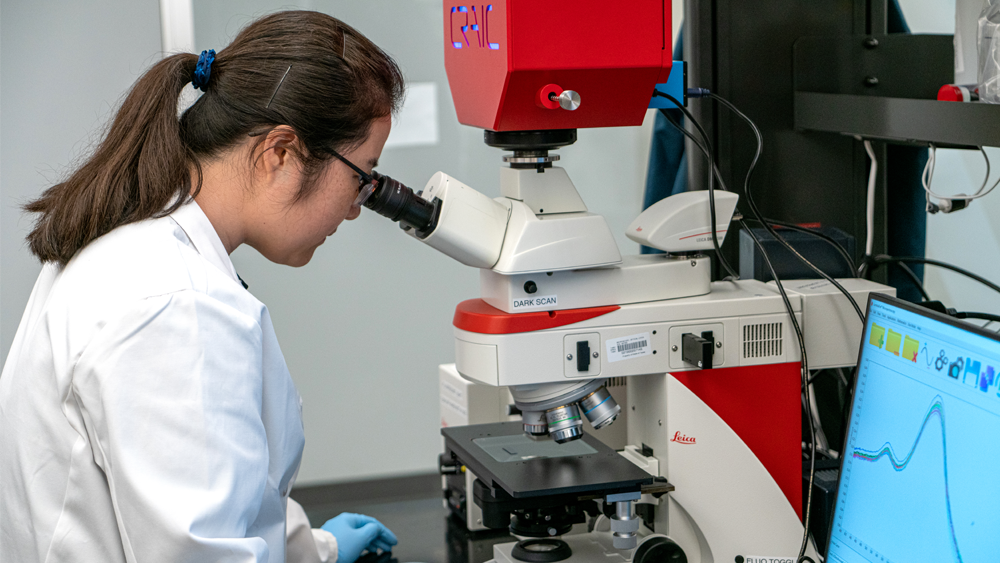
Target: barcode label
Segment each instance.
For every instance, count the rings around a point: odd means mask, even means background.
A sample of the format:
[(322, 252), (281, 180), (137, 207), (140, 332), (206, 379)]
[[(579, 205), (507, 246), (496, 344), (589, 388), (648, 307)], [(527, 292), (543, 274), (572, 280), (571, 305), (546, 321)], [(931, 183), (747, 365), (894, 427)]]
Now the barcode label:
[(642, 341), (627, 343), (619, 343), (617, 347), (617, 352), (621, 353), (624, 352), (635, 350), (639, 348), (647, 346), (647, 340), (640, 340)]
[(613, 362), (644, 356), (652, 354), (652, 348), (650, 345), (650, 333), (644, 333), (606, 341), (608, 361)]

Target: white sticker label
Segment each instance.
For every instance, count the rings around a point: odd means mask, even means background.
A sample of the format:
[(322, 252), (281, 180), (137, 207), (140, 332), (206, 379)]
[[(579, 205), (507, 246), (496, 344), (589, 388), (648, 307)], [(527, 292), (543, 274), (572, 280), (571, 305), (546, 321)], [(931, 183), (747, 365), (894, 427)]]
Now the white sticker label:
[(608, 361), (613, 362), (644, 356), (651, 355), (652, 351), (649, 332), (606, 341)]
[(556, 295), (552, 295), (550, 296), (528, 297), (529, 298), (515, 299), (512, 300), (512, 309), (515, 311), (544, 308), (545, 309), (552, 309), (556, 308), (558, 304)]
[(797, 558), (791, 557), (775, 557), (749, 555), (743, 557), (744, 563), (794, 563)]

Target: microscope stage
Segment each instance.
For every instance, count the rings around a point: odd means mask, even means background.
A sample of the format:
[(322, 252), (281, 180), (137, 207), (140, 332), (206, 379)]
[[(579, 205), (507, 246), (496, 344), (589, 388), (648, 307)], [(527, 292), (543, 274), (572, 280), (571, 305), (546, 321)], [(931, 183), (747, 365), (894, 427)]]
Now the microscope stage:
[(525, 435), (520, 421), (443, 428), (447, 451), (453, 454), (486, 485), (501, 488), (514, 498), (526, 498), (567, 494), (602, 496), (625, 492), (637, 492), (645, 485), (653, 484), (653, 477), (589, 434), (584, 434), (581, 439), (559, 445), (549, 438), (535, 439)]

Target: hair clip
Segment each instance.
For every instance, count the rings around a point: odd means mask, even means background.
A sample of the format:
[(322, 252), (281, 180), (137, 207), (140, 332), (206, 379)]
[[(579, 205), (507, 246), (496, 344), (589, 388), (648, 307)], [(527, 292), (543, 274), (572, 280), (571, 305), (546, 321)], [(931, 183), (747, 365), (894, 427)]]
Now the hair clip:
[(279, 90), (292, 67), (292, 65), (289, 65), (276, 87), (264, 109), (269, 109), (272, 102)]

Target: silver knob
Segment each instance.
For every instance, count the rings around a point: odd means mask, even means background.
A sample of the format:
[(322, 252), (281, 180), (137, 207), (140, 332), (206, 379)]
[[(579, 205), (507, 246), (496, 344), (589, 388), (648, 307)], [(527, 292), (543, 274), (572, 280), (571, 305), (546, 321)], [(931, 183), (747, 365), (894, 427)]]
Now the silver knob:
[(564, 90), (558, 97), (558, 102), (561, 108), (570, 111), (578, 109), (581, 103), (581, 97), (577, 92), (570, 90)]

